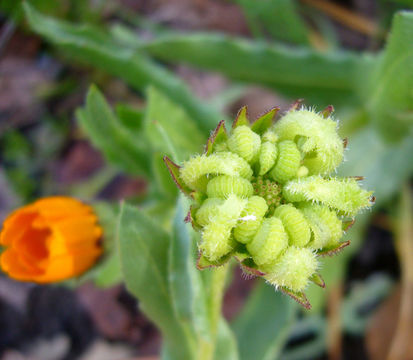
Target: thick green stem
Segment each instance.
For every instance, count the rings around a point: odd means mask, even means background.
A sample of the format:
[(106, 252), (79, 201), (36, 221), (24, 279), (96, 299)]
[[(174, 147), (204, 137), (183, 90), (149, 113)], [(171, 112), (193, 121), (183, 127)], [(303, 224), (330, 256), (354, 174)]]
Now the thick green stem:
[(211, 276), (208, 294), (208, 307), (210, 327), (210, 341), (201, 343), (200, 346), (198, 359), (203, 360), (213, 360), (219, 323), (221, 317), (223, 296), (224, 296), (225, 284), (228, 272), (230, 268), (230, 264), (226, 264), (213, 270), (213, 272)]

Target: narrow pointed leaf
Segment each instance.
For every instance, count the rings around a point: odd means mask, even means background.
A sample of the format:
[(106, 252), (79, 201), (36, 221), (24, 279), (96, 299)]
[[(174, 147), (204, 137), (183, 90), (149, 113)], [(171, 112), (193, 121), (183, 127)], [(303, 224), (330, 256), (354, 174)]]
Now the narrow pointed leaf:
[(214, 145), (226, 141), (228, 137), (227, 132), (225, 126), (225, 121), (221, 120), (209, 138), (206, 145), (205, 150), (205, 154), (209, 155), (213, 152), (214, 148)]
[(292, 111), (299, 110), (303, 105), (304, 99), (298, 99), (293, 103), (292, 103), (288, 109), (288, 111)]
[(294, 48), (288, 48), (279, 44), (260, 41), (251, 41), (241, 38), (236, 38), (220, 34), (176, 34), (154, 38), (143, 44), (136, 40), (137, 49), (144, 49), (154, 56), (165, 61), (174, 62), (185, 62), (200, 68), (221, 72), (233, 79), (241, 81), (264, 85), (272, 88), (292, 98), (303, 97), (312, 103), (327, 105), (329, 103), (337, 104), (356, 99), (357, 95), (355, 91), (357, 77), (360, 71), (368, 72), (375, 58), (361, 55), (349, 51), (321, 52), (310, 49)]
[(279, 290), (285, 294), (289, 296), (293, 299), (298, 303), (307, 309), (311, 309), (311, 305), (306, 296), (304, 292), (295, 292), (291, 290), (284, 287), (279, 287)]
[(343, 221), (342, 224), (342, 228), (344, 232), (345, 230), (345, 232), (349, 230), (355, 223), (355, 219), (354, 219), (347, 221)]
[(241, 108), (238, 113), (235, 120), (234, 121), (232, 127), (234, 129), (238, 126), (244, 125), (249, 126), (249, 124), (247, 106), (245, 106)]
[(275, 107), (261, 116), (252, 124), (251, 129), (255, 132), (261, 135), (272, 125), (275, 116), (279, 110), (279, 108)]
[(241, 268), (246, 274), (254, 276), (258, 276), (260, 277), (265, 275), (265, 273), (257, 269), (257, 267), (253, 260), (252, 260), (250, 256), (243, 259), (242, 258), (246, 256), (241, 256), (239, 257), (243, 260), (240, 261)]
[(176, 184), (171, 176), (170, 172), (168, 168), (165, 163), (164, 158), (162, 153), (158, 152), (154, 152), (152, 156), (152, 169), (155, 185), (156, 183), (158, 191), (167, 198), (176, 198), (178, 191)]
[(195, 220), (195, 214), (199, 206), (191, 205), (189, 210), (184, 220), (185, 223), (191, 223), (192, 226), (194, 230), (200, 231), (202, 229), (197, 223)]
[(319, 286), (323, 288), (326, 286), (324, 281), (321, 275), (322, 274), (320, 274), (316, 272), (310, 277), (310, 281)]
[(264, 276), (265, 274), (264, 272), (260, 271), (257, 269), (249, 266), (241, 262), (241, 268), (245, 274), (249, 275), (253, 277), (255, 276), (260, 277)]
[(331, 256), (336, 255), (340, 252), (346, 247), (350, 245), (350, 240), (347, 241), (339, 243), (336, 247), (330, 248), (321, 249), (321, 250), (317, 252), (317, 255), (320, 256)]
[(180, 166), (174, 163), (170, 158), (166, 156), (165, 155), (163, 159), (164, 161), (166, 166), (173, 180), (180, 190), (186, 195), (190, 196), (192, 190), (187, 187), (181, 179), (179, 173)]
[(333, 105), (328, 105), (326, 108), (321, 111), (321, 116), (325, 118), (327, 118), (334, 112), (334, 108)]

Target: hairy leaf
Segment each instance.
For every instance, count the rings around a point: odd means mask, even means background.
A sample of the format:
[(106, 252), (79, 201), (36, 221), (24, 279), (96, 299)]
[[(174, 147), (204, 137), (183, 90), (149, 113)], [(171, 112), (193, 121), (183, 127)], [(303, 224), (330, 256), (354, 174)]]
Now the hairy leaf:
[(183, 82), (167, 70), (151, 61), (145, 54), (134, 49), (130, 49), (123, 44), (118, 44), (110, 35), (90, 26), (73, 24), (42, 15), (26, 2), (24, 7), (29, 24), (33, 30), (43, 36), (48, 40), (64, 50), (70, 57), (95, 66), (123, 79), (133, 87), (139, 90), (143, 90), (150, 84), (154, 85), (168, 97), (183, 107), (202, 130), (207, 131), (213, 128), (220, 119), (220, 115), (212, 109), (193, 96)]
[(367, 104), (366, 106), (369, 112), (372, 123), (375, 124), (384, 138), (395, 141), (402, 138), (408, 134), (413, 124), (413, 16), (413, 12), (398, 12), (394, 17), (391, 32), (384, 52), (381, 56), (380, 60), (373, 74), (368, 93)]

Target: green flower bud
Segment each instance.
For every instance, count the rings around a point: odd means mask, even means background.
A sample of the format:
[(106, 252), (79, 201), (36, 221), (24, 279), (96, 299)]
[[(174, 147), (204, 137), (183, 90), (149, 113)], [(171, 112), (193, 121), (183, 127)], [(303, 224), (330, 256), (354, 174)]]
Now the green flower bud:
[(340, 178), (328, 176), (342, 162), (344, 145), (337, 132), (337, 125), (330, 115), (331, 107), (320, 113), (309, 110), (292, 109), (275, 123), (271, 123), (278, 109), (273, 109), (249, 125), (245, 106), (239, 113), (229, 134), (221, 121), (208, 140), (204, 154), (192, 157), (180, 167), (165, 157), (165, 162), (175, 182), (182, 191), (193, 199), (194, 203), (186, 219), (201, 233), (199, 248), (201, 254), (198, 266), (202, 268), (221, 265), (234, 255), (245, 271), (255, 275), (264, 277), (267, 281), (288, 294), (308, 308), (309, 304), (303, 292), (310, 282), (324, 287), (324, 281), (316, 271), (318, 267), (318, 256), (335, 253), (344, 248), (350, 242), (340, 242), (345, 226), (343, 216), (354, 216), (360, 211), (373, 205), (372, 193), (361, 188), (355, 178)]
[(241, 214), (242, 211), (246, 205), (247, 200), (241, 199), (234, 195), (230, 195), (223, 203), (217, 207), (217, 211), (215, 215), (211, 217), (211, 221), (203, 228), (202, 241), (200, 247), (206, 258), (211, 261), (215, 261), (229, 253), (233, 249), (234, 245), (231, 236), (231, 232)]
[(236, 154), (229, 152), (218, 152), (208, 156), (205, 154), (196, 156), (185, 162), (183, 167), (180, 170), (180, 176), (183, 182), (190, 188), (196, 189), (197, 181), (205, 175), (219, 175), (240, 176), (250, 180), (252, 174), (252, 170), (247, 162)]
[(343, 235), (343, 226), (342, 222), (338, 217), (335, 211), (329, 209), (327, 206), (314, 204), (305, 203), (300, 206), (300, 209), (307, 220), (312, 232), (312, 241), (309, 246), (314, 249), (318, 249), (336, 247), (339, 243), (339, 241)]
[(264, 142), (261, 146), (259, 154), (259, 174), (260, 176), (264, 175), (274, 166), (277, 159), (278, 150), (274, 143), (270, 142)]
[(208, 197), (227, 198), (229, 194), (234, 194), (242, 198), (247, 198), (253, 195), (253, 187), (250, 181), (238, 176), (234, 176), (222, 175), (214, 178), (209, 181), (206, 192)]
[(302, 201), (307, 201), (321, 203), (337, 210), (349, 216), (354, 216), (363, 209), (368, 208), (372, 205), (372, 192), (367, 191), (360, 188), (357, 182), (354, 178), (329, 178), (325, 179), (320, 176), (311, 176), (290, 181), (283, 187), (283, 194), (286, 200), (293, 202)]
[(279, 154), (277, 162), (274, 168), (270, 171), (270, 175), (272, 179), (280, 183), (284, 183), (289, 180), (295, 177), (300, 166), (301, 159), (301, 155), (299, 150), (296, 144), (292, 141), (287, 140), (279, 143), (278, 146), (278, 150)]
[(247, 244), (247, 248), (256, 264), (259, 265), (264, 265), (272, 263), (277, 260), (278, 256), (288, 245), (288, 237), (280, 219), (273, 217), (263, 220), (262, 224), (252, 242)]
[(316, 272), (318, 265), (315, 254), (310, 249), (304, 248), (299, 248), (291, 245), (278, 260), (274, 264), (269, 272), (265, 277), (267, 281), (276, 286), (285, 287), (296, 292), (301, 292), (307, 287), (310, 277)]
[(303, 214), (292, 205), (287, 203), (286, 205), (282, 205), (275, 209), (274, 216), (280, 218), (288, 235), (289, 239), (289, 245), (295, 245), (301, 247), (305, 246), (310, 240), (311, 233), (310, 232), (310, 228)]
[(248, 162), (252, 162), (252, 161), (257, 155), (259, 151), (261, 143), (261, 139), (259, 135), (255, 133), (246, 125), (236, 127), (231, 135), (228, 140), (228, 147), (232, 152), (237, 154)]
[(214, 198), (209, 198), (204, 201), (202, 205), (197, 211), (195, 216), (196, 220), (196, 221), (200, 226), (204, 226), (210, 223), (212, 218), (215, 216), (218, 210), (220, 205), (224, 203), (224, 199)]
[(262, 222), (264, 216), (268, 209), (268, 206), (263, 198), (258, 196), (251, 196), (248, 200), (248, 202), (242, 213), (237, 225), (234, 229), (234, 238), (240, 243), (245, 244), (251, 241), (257, 232)]
[(304, 156), (304, 160), (303, 164), (308, 168), (311, 174), (327, 174), (333, 171), (343, 161), (343, 142), (338, 135), (337, 130), (337, 123), (329, 116), (326, 118), (312, 110), (304, 109), (289, 112), (279, 121), (275, 125), (274, 129), (280, 140), (288, 140), (295, 141), (299, 136), (303, 140), (300, 148)]

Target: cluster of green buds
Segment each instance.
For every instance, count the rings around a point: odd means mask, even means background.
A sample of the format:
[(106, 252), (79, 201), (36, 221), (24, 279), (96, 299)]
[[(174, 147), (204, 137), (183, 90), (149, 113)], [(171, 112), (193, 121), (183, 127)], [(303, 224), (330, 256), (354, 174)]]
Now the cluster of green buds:
[(340, 138), (337, 132), (337, 123), (331, 116), (333, 109), (331, 105), (319, 113), (309, 109), (301, 108), (297, 102), (277, 122), (273, 121), (279, 108), (274, 108), (250, 124), (246, 106), (240, 110), (230, 132), (225, 129), (224, 121), (220, 122), (208, 140), (204, 153), (194, 156), (179, 166), (165, 156), (164, 160), (176, 184), (193, 202), (186, 219), (201, 234), (198, 265), (200, 269), (224, 264), (232, 257), (236, 258), (246, 273), (265, 278), (268, 282), (289, 295), (306, 307), (311, 307), (304, 293), (310, 281), (324, 288), (324, 282), (317, 270), (319, 257), (334, 254), (349, 244), (340, 240), (358, 212), (372, 206), (374, 199), (371, 192), (362, 189), (359, 184), (360, 177), (339, 178), (331, 175), (343, 160), (343, 154), (347, 141)]

